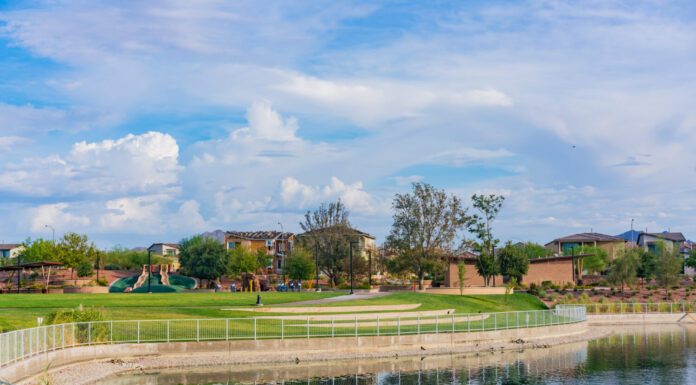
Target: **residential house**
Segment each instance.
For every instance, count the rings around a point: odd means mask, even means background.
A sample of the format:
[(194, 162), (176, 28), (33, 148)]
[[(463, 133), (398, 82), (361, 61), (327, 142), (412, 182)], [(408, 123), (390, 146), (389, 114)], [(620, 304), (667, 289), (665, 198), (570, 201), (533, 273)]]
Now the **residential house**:
[(180, 245), (172, 243), (156, 243), (152, 245), (147, 249), (153, 254), (157, 254), (159, 255), (175, 257), (179, 255), (179, 251)]
[(9, 258), (15, 258), (24, 248), (25, 247), (20, 244), (0, 244), (0, 255), (5, 261)]
[[(561, 285), (571, 282), (577, 284), (583, 278), (573, 273), (573, 264), (579, 259), (591, 256), (589, 255), (564, 255), (551, 257), (530, 259), (528, 272), (522, 278), (522, 283), (529, 285), (533, 283), (539, 285), (546, 280)], [(464, 253), (446, 258), (447, 262), (447, 266), (444, 285), (447, 287), (459, 287), (459, 263), (463, 261), (465, 265), (464, 286), (484, 286), (484, 282), (483, 277), (479, 275), (476, 266), (477, 255), (467, 251)], [(494, 280), (497, 285), (503, 285), (503, 276), (497, 275)]]
[(227, 231), (225, 234), (225, 247), (229, 250), (239, 247), (245, 247), (253, 251), (261, 248), (266, 250), (267, 254), (274, 256), (272, 266), (268, 266), (269, 271), (276, 274), (282, 274), (283, 265), (285, 257), (292, 251), (295, 240), (294, 234), (286, 232), (272, 231), (256, 231), (252, 232), (244, 231)]
[[(686, 243), (686, 242), (682, 245), (681, 250), (681, 254), (683, 259), (685, 260), (689, 257), (692, 252), (696, 252), (696, 243)], [(685, 266), (684, 267), (684, 274), (689, 275), (687, 276), (692, 276), (696, 275), (696, 269), (691, 267)]]
[(683, 244), (686, 240), (684, 236), (681, 232), (673, 232), (651, 233), (646, 232), (638, 235), (637, 243), (639, 247), (641, 247), (654, 254), (658, 254), (658, 246), (660, 242), (663, 242), (668, 252), (672, 252), (675, 248), (680, 249)]
[[(375, 237), (365, 232), (356, 229), (350, 228), (346, 235), (349, 240), (358, 242), (358, 244), (354, 246), (354, 256), (360, 256), (365, 259), (369, 259), (370, 255), (375, 256), (378, 252), (375, 245)], [(311, 232), (305, 232), (307, 233), (297, 234), (298, 241), (305, 237), (311, 237)]]
[(626, 247), (626, 240), (622, 238), (598, 233), (579, 233), (555, 239), (544, 246), (553, 251), (556, 255), (560, 256), (583, 253), (583, 247), (596, 247), (607, 252), (609, 259), (612, 260), (618, 256)]

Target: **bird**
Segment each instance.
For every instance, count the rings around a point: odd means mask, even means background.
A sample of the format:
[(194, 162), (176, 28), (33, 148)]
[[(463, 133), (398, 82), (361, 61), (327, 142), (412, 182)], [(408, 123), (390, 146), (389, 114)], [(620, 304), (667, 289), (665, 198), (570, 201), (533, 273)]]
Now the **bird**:
[(297, 356), (295, 359), (296, 364), (299, 364), (300, 360)]
[(424, 351), (425, 350), (427, 350), (422, 346), (419, 348)]

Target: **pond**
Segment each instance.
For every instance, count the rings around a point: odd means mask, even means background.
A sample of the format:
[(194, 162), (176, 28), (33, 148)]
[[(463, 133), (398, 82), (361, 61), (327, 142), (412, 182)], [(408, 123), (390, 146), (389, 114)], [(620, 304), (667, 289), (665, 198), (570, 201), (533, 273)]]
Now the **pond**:
[(173, 369), (115, 376), (101, 383), (109, 385), (154, 384), (162, 385), (187, 384), (283, 383), (288, 384), (526, 384), (675, 384), (696, 383), (696, 325), (670, 325), (627, 326), (613, 329), (615, 333), (611, 337), (585, 342), (561, 345), (549, 348), (501, 352), (488, 352), (464, 355), (410, 357), (370, 360), (315, 362), (292, 364), (269, 364)]

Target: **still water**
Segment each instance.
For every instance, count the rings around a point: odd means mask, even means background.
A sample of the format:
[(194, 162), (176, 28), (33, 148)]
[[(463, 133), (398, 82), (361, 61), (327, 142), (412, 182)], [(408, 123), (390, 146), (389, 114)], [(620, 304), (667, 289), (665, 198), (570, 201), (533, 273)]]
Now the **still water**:
[(102, 383), (108, 385), (154, 384), (161, 385), (188, 384), (260, 384), (269, 383), (302, 384), (532, 384), (696, 384), (696, 325), (646, 325), (614, 328), (615, 333), (610, 337), (587, 342), (568, 344), (550, 348), (464, 355), (415, 357), (360, 361), (347, 361), (289, 364), (243, 365), (168, 370), (116, 376)]

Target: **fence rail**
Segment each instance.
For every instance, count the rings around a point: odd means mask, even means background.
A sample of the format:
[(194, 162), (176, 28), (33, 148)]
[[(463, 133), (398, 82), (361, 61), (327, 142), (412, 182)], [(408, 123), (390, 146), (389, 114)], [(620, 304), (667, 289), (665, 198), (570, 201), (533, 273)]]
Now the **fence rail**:
[(682, 302), (667, 302), (665, 303), (603, 303), (585, 304), (579, 306), (584, 306), (588, 314), (607, 314), (658, 313), (664, 314), (677, 313), (696, 312), (696, 303)]
[(372, 315), (367, 314), (351, 315), (266, 317), (225, 319), (134, 320), (130, 321), (103, 321), (72, 323), (43, 326), (0, 334), (0, 367), (35, 355), (72, 347), (102, 344), (230, 340), (247, 340), (272, 339), (411, 335), (486, 331), (547, 326), (580, 322), (586, 320), (586, 311), (584, 306), (560, 306), (551, 310), (488, 313), (454, 314), (427, 316)]

